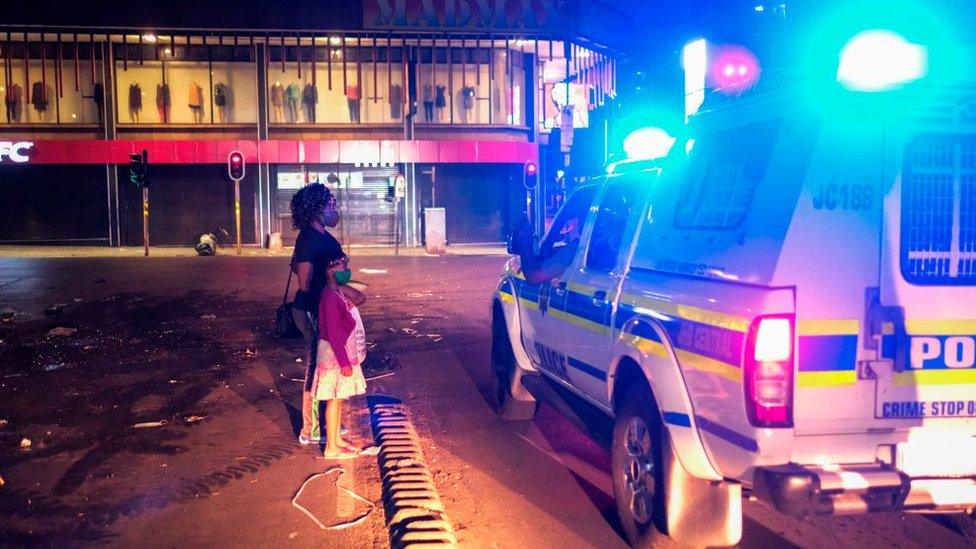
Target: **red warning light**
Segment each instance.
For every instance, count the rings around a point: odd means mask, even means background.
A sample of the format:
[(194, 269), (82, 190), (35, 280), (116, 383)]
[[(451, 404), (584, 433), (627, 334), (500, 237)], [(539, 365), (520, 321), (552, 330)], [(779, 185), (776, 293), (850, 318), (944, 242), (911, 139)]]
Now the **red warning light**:
[(752, 86), (758, 81), (761, 70), (759, 62), (755, 55), (745, 47), (734, 45), (715, 46), (709, 54), (709, 59), (711, 87), (721, 92), (736, 94), (744, 91)]
[(243, 180), (245, 173), (244, 155), (239, 151), (232, 151), (228, 156), (228, 173), (231, 180), (238, 181)]

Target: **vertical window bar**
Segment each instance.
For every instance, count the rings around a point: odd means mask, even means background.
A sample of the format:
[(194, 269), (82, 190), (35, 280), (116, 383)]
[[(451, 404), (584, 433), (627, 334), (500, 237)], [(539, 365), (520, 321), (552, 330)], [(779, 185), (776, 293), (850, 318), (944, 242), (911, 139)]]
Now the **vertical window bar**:
[[(392, 34), (388, 33), (386, 38), (387, 42), (386, 52), (387, 58), (387, 84), (388, 90), (392, 90), (393, 85), (392, 76)], [(388, 102), (392, 104), (392, 93), (388, 92)]]
[(480, 37), (476, 38), (475, 51), (475, 64), (477, 69), (476, 72), (476, 85), (478, 88), (478, 93), (481, 94), (481, 53), (482, 51), (481, 46)]
[(449, 123), (454, 124), (454, 99), (453, 84), (454, 80), (453, 69), (453, 60), (452, 41), (449, 34), (446, 35), (447, 43), (447, 61), (448, 95), (449, 95), (447, 103), (450, 110), (449, 115)]
[(327, 53), (326, 57), (327, 69), (327, 84), (328, 90), (332, 90), (333, 86), (332, 77), (332, 55), (333, 51), (332, 46), (332, 37), (327, 35), (326, 39)]
[[(213, 62), (211, 44), (208, 36), (205, 33), (202, 37), (204, 44), (207, 57), (208, 71), (208, 82), (209, 88), (208, 92), (210, 107), (210, 123), (215, 124), (214, 101)], [(214, 36), (212, 32), (210, 37)]]
[(462, 35), (461, 44), (461, 52), (462, 74), (462, 94), (466, 86), (467, 83), (466, 78), (466, 70), (467, 66), (466, 59), (466, 40)]
[(362, 110), (365, 106), (366, 102), (364, 101), (366, 92), (362, 78), (362, 61), (363, 57), (362, 50), (362, 34), (357, 34), (356, 57), (356, 85), (359, 91), (359, 95), (360, 99), (359, 103), (360, 107), (360, 115), (357, 122), (362, 125)]
[(302, 37), (300, 33), (296, 35), (296, 54), (297, 76), (300, 81), (302, 78)]
[(63, 45), (61, 33), (57, 33), (57, 63), (55, 69), (56, 86), (57, 86), (59, 97), (63, 98)]
[(373, 78), (373, 100), (374, 104), (378, 103), (378, 56), (377, 37), (374, 35), (371, 40), (371, 54)]
[(311, 76), (312, 83), (316, 88), (316, 94), (317, 92), (317, 56), (316, 37), (313, 32), (313, 34), (311, 37), (311, 70), (312, 78)]
[(127, 72), (128, 62), (127, 35), (123, 31), (122, 38), (123, 60), (123, 70)]
[(436, 35), (432, 35), (431, 40), (431, 63), (430, 67), (431, 79), (431, 84), (436, 88), (437, 83), (436, 62), (437, 64), (436, 47)]
[(342, 68), (342, 81), (343, 93), (346, 93), (348, 85), (347, 80), (347, 60), (348, 54), (346, 46), (346, 38), (344, 35), (341, 39), (341, 46)]
[(95, 67), (96, 63), (96, 59), (95, 44), (96, 43), (94, 34), (89, 34), (90, 48), (90, 65), (91, 79), (94, 86), (97, 76)]
[(544, 119), (542, 109), (543, 105), (544, 89), (542, 78), (542, 65), (539, 56), (539, 40), (537, 38), (533, 40), (533, 65), (534, 69), (533, 73), (536, 92), (533, 100), (538, 102), (537, 107), (534, 111), (536, 118), (535, 123), (538, 127)]
[(140, 66), (144, 65), (143, 44), (143, 36), (141, 32), (138, 36), (138, 60)]
[(493, 123), (494, 103), (494, 98), (495, 64), (495, 55), (496, 51), (495, 44), (495, 39), (493, 35), (489, 35), (489, 58), (488, 89), (489, 107), (488, 111), (489, 115), (488, 119), (489, 125)]
[(31, 102), (31, 87), (29, 75), (30, 56), (29, 47), (29, 40), (28, 33), (25, 31), (23, 35), (24, 47), (24, 52), (25, 61), (24, 68), (25, 86), (24, 95), (25, 97), (24, 106)]
[(46, 60), (46, 43), (43, 31), (40, 35), (41, 69), (42, 97), (45, 102), (47, 99)]
[(280, 36), (280, 43), (281, 65), (281, 72), (284, 73), (286, 72), (286, 67), (285, 65), (286, 61), (285, 38), (284, 32), (282, 32)]

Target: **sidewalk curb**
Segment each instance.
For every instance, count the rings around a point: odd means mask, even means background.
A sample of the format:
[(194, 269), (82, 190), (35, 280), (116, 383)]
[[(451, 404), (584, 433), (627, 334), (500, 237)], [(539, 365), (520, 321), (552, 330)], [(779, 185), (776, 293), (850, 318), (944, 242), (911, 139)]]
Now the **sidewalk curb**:
[(457, 547), (457, 541), (454, 531), (424, 458), (417, 433), (409, 417), (407, 409), (403, 404), (378, 403), (370, 405), (372, 428), (380, 449), (378, 459), (382, 477), (384, 507), (388, 525), (391, 545), (394, 549), (407, 548), (417, 549), (428, 546), (447, 547)]

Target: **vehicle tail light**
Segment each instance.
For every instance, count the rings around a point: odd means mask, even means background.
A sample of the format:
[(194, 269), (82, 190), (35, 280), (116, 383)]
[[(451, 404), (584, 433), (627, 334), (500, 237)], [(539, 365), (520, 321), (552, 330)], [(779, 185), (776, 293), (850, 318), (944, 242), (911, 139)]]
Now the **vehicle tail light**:
[(791, 427), (793, 423), (792, 415), (794, 375), (794, 320), (793, 316), (774, 315), (760, 317), (754, 320), (748, 332), (743, 364), (743, 375), (747, 414), (751, 424), (758, 427)]

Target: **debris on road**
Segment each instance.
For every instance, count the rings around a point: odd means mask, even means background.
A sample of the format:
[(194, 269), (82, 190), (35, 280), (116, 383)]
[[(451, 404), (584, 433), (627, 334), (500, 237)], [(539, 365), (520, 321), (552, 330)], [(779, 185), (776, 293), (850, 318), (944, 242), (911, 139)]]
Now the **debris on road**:
[(84, 351), (89, 352), (95, 349), (94, 348), (92, 345), (86, 345), (81, 349)]
[(83, 299), (79, 297), (72, 298), (75, 303), (79, 303), (83, 301)]
[(189, 424), (195, 423), (201, 421), (206, 418), (206, 416), (190, 415), (184, 418), (185, 422)]
[(306, 381), (304, 379), (288, 377), (281, 373), (279, 373), (279, 376), (287, 380), (295, 382), (302, 382)]
[(7, 323), (12, 322), (17, 312), (13, 309), (8, 307), (0, 310), (0, 321)]
[(389, 272), (385, 269), (362, 268), (357, 271), (364, 274), (386, 274)]
[(0, 488), (3, 488), (5, 484), (5, 481), (1, 474), (0, 476)]
[(410, 328), (404, 328), (403, 327), (402, 332), (408, 335), (414, 335), (418, 333), (417, 330)]
[(64, 363), (54, 363), (46, 365), (43, 368), (44, 371), (54, 371), (62, 368), (66, 366)]
[(172, 384), (178, 384), (179, 382), (179, 381), (175, 379), (171, 379), (167, 381), (169, 382), (167, 383)]
[(244, 356), (250, 358), (257, 356), (257, 351), (249, 348), (246, 348), (244, 352)]
[[(324, 472), (311, 475), (304, 481), (294, 496), (291, 501), (291, 505), (307, 516), (322, 530), (339, 530), (351, 527), (359, 524), (366, 520), (376, 507), (374, 503), (358, 494), (352, 490), (340, 485), (339, 480), (347, 473), (346, 469), (340, 466), (333, 466)], [(345, 493), (354, 500), (364, 503), (368, 506), (366, 510), (359, 515), (346, 520), (329, 525), (325, 524), (321, 521), (305, 507), (297, 502), (308, 484), (315, 479), (332, 474), (336, 472), (334, 485), (337, 492), (341, 491)]]
[(304, 360), (300, 357), (298, 357), (293, 361), (296, 363), (302, 363), (303, 361)]
[(215, 319), (216, 315), (212, 313), (207, 313), (199, 316), (200, 319)]
[(32, 446), (32, 442), (30, 438), (25, 437), (20, 441), (20, 446), (21, 450), (30, 450)]
[(380, 450), (379, 446), (371, 445), (360, 450), (359, 454), (362, 456), (375, 456), (379, 454)]
[(136, 429), (161, 427), (166, 425), (169, 422), (166, 419), (162, 420), (149, 422), (145, 422), (133, 424), (130, 428)]
[(364, 376), (365, 380), (367, 381), (371, 381), (384, 378), (389, 377), (395, 374), (395, 372), (386, 372), (384, 373), (378, 374), (370, 376)]
[(53, 317), (59, 316), (63, 313), (63, 309), (68, 305), (65, 303), (57, 303), (59, 304), (54, 304), (45, 309), (44, 313), (46, 316)]
[(429, 333), (424, 336), (431, 339), (435, 342), (439, 342), (443, 340), (443, 336), (440, 334), (433, 333)]
[(62, 327), (56, 327), (47, 332), (46, 337), (69, 337), (73, 335), (78, 331), (76, 328)]
[(8, 420), (6, 419), (0, 419), (0, 429), (6, 428), (8, 424)]
[(106, 283), (107, 281), (107, 280), (103, 278), (101, 278), (94, 280), (93, 283), (98, 284)]

